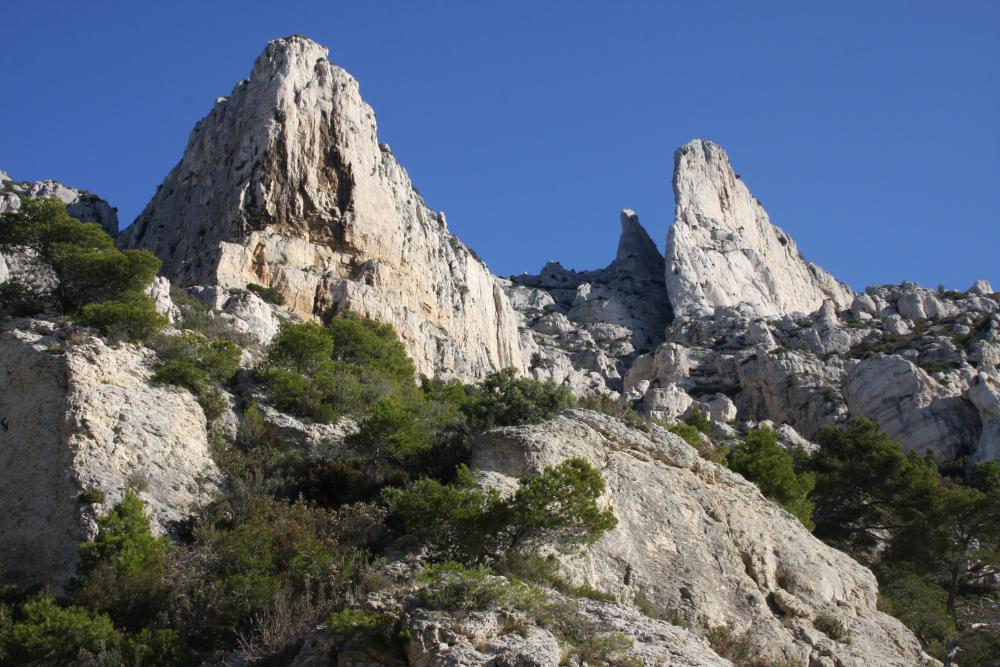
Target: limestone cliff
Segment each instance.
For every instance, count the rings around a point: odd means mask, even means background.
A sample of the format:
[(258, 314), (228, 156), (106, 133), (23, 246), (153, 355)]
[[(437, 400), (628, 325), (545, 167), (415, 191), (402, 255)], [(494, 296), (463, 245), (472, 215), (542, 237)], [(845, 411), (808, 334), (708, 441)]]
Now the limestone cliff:
[[(0, 581), (22, 588), (65, 584), (77, 565), (79, 543), (96, 533), (96, 516), (119, 501), (126, 486), (137, 487), (155, 524), (161, 532), (169, 523), (183, 519), (210, 500), (222, 478), (209, 453), (204, 414), (187, 390), (150, 383), (152, 352), (133, 345), (110, 346), (86, 331), (38, 320), (7, 320), (0, 332), (0, 446), (0, 507)], [(100, 492), (105, 500), (98, 503), (82, 494), (87, 490)]]
[(378, 142), (374, 112), (361, 98), (357, 80), (328, 60), (326, 49), (304, 37), (295, 36), (270, 42), (248, 76), (194, 128), (181, 162), (172, 170), (135, 223), (122, 236), (123, 246), (150, 248), (162, 259), (164, 275), (182, 286), (207, 285), (240, 289), (253, 282), (280, 290), (294, 314), (317, 318), (345, 308), (394, 325), (420, 372), (472, 379), (498, 367), (525, 368), (517, 328), (517, 317), (503, 291), (483, 263), (447, 230), (444, 215), (428, 208), (387, 146)]
[(666, 251), (666, 282), (672, 306), (678, 315), (709, 315), (719, 306), (743, 307), (746, 312), (765, 317), (774, 317), (796, 312), (811, 313), (820, 307), (824, 300), (831, 300), (840, 308), (849, 306), (853, 295), (850, 289), (815, 265), (804, 260), (790, 237), (771, 223), (765, 210), (733, 170), (723, 149), (710, 141), (694, 140), (676, 151), (673, 183), (676, 205), (675, 221), (669, 232)]

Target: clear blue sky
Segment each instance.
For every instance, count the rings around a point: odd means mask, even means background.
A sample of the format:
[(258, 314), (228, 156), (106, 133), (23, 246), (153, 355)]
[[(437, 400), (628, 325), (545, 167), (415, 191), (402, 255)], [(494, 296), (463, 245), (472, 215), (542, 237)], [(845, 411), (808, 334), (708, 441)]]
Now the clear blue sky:
[(694, 137), (714, 139), (728, 150), (735, 167), (775, 220), (797, 239), (801, 252), (856, 288), (906, 279), (963, 289), (980, 276), (1000, 287), (1000, 0), (964, 1), (749, 2), (536, 2), (200, 1), (145, 2), (4, 0), (0, 16), (0, 168), (21, 181), (51, 177), (98, 193), (120, 208), (123, 226), (133, 220), (181, 154), (191, 127), (244, 76), (268, 39), (298, 32), (329, 46), (331, 60), (354, 73), (378, 115), (381, 138), (391, 146), (430, 205), (447, 213), (450, 227), (500, 274), (536, 271), (550, 258), (577, 269), (604, 266), (614, 254), (619, 208), (633, 207), (662, 249), (673, 212), (671, 177), (673, 150)]

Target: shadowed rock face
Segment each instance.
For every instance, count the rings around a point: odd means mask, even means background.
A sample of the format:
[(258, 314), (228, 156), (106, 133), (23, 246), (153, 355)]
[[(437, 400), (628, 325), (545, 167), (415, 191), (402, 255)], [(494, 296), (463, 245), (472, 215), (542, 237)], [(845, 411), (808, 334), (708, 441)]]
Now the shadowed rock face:
[(674, 189), (676, 204), (675, 221), (669, 232), (666, 251), (666, 282), (671, 304), (677, 315), (711, 315), (718, 306), (740, 307), (747, 313), (765, 317), (780, 316), (794, 312), (811, 313), (820, 307), (824, 300), (832, 300), (840, 309), (849, 306), (853, 297), (851, 290), (815, 265), (804, 260), (790, 237), (771, 223), (765, 210), (734, 172), (723, 149), (710, 141), (696, 140), (680, 148), (675, 155)]
[(421, 373), (473, 379), (502, 366), (524, 370), (515, 314), (507, 298), (483, 263), (447, 230), (444, 215), (427, 207), (386, 145), (378, 143), (374, 112), (361, 98), (357, 81), (327, 59), (327, 49), (307, 39), (295, 36), (271, 42), (254, 65), (249, 78), (239, 83), (193, 130), (181, 162), (169, 174), (135, 224), (122, 234), (123, 246), (150, 248), (163, 262), (163, 271), (175, 284), (242, 288), (252, 282), (275, 288), (285, 296), (289, 309), (302, 317), (322, 317), (344, 308), (394, 325)]

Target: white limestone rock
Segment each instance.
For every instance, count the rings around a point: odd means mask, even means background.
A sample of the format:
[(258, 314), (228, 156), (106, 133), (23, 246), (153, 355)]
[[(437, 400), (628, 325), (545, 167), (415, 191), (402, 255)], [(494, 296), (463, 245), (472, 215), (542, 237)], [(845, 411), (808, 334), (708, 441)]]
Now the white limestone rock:
[[(756, 486), (723, 467), (704, 460), (680, 438), (656, 426), (647, 434), (609, 416), (573, 409), (552, 420), (538, 425), (497, 429), (484, 435), (474, 446), (472, 466), (481, 481), (506, 493), (515, 490), (518, 479), (575, 456), (584, 458), (601, 471), (607, 485), (606, 501), (618, 516), (618, 526), (580, 556), (565, 559), (563, 573), (575, 583), (589, 585), (626, 601), (640, 590), (657, 609), (680, 618), (701, 634), (721, 624), (735, 636), (745, 636), (761, 657), (807, 665), (829, 654), (840, 665), (908, 665), (934, 664), (922, 653), (917, 639), (898, 621), (876, 609), (876, 580), (870, 571), (816, 539), (795, 518), (762, 496)], [(814, 630), (812, 623), (819, 613), (834, 613), (851, 632), (851, 643), (833, 643)], [(775, 596), (796, 613), (774, 612)]]
[(812, 313), (828, 298), (839, 308), (849, 308), (854, 298), (853, 292), (817, 266), (803, 260), (790, 237), (771, 223), (764, 209), (734, 172), (723, 149), (710, 141), (694, 140), (675, 153), (674, 189), (676, 205), (675, 221), (669, 232), (666, 253), (666, 282), (671, 304), (676, 315), (695, 316), (710, 314), (719, 306), (744, 307), (749, 314), (771, 318), (793, 312)]
[(901, 443), (904, 449), (922, 454), (929, 450), (943, 460), (955, 459), (962, 448), (978, 441), (982, 427), (978, 414), (969, 402), (938, 383), (922, 369), (900, 356), (893, 355), (862, 360), (847, 372), (844, 384), (844, 393), (851, 415), (870, 417), (884, 430)]
[(154, 301), (156, 313), (167, 318), (168, 323), (175, 323), (180, 317), (180, 312), (176, 305), (172, 301), (170, 293), (171, 286), (169, 280), (163, 276), (157, 276), (144, 293)]
[(327, 49), (305, 38), (295, 36), (270, 42), (249, 75), (194, 128), (181, 162), (172, 170), (135, 224), (121, 235), (124, 247), (150, 247), (163, 262), (163, 273), (177, 284), (245, 288), (249, 282), (275, 288), (285, 296), (288, 309), (302, 318), (319, 317), (344, 308), (393, 325), (420, 372), (430, 375), (451, 375), (470, 380), (503, 366), (526, 370), (518, 332), (518, 317), (487, 267), (447, 230), (444, 217), (425, 204), (388, 148), (378, 143), (374, 112), (361, 98), (357, 81), (327, 59)]
[(982, 432), (972, 457), (973, 462), (1000, 461), (1000, 375), (994, 377), (981, 373), (975, 377), (966, 394), (978, 411), (982, 424)]
[(970, 294), (982, 296), (989, 296), (994, 293), (991, 283), (989, 281), (982, 279), (977, 279), (967, 291)]
[[(62, 328), (50, 322), (34, 320), (6, 320), (0, 333), (0, 383), (5, 389), (0, 396), (0, 497), (0, 579), (23, 588), (44, 585), (60, 586), (66, 583), (77, 565), (79, 543), (95, 534), (97, 517), (119, 500), (128, 485), (137, 486), (158, 532), (173, 522), (184, 519), (211, 499), (222, 477), (210, 456), (204, 414), (192, 395), (183, 389), (150, 382), (153, 352), (133, 345), (110, 346), (82, 330)], [(85, 504), (78, 497), (89, 488), (105, 493), (103, 504)]]

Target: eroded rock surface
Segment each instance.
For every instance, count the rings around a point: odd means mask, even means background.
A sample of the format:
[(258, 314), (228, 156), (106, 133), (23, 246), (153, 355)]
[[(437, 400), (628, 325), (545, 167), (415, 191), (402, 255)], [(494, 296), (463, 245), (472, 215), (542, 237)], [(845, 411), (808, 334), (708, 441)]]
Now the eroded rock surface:
[(548, 263), (538, 275), (512, 276), (505, 288), (515, 308), (523, 317), (521, 336), (529, 372), (538, 379), (550, 379), (571, 389), (578, 395), (618, 396), (626, 370), (637, 354), (647, 351), (663, 340), (664, 330), (672, 317), (663, 279), (663, 257), (633, 211), (625, 208), (620, 215), (621, 231), (616, 257), (607, 268), (591, 271), (570, 271), (555, 262)]
[[(702, 633), (721, 626), (751, 642), (758, 654), (772, 660), (789, 660), (797, 664), (823, 664), (826, 657), (841, 665), (931, 665), (915, 638), (899, 621), (877, 610), (875, 575), (844, 554), (818, 541), (792, 516), (762, 496), (757, 487), (727, 469), (703, 459), (677, 436), (655, 426), (649, 434), (632, 428), (617, 419), (589, 411), (573, 410), (540, 425), (495, 429), (478, 442), (473, 454), (473, 466), (483, 483), (511, 492), (520, 476), (535, 474), (570, 457), (582, 457), (601, 470), (607, 485), (607, 501), (618, 516), (619, 525), (584, 554), (563, 564), (566, 576), (628, 601), (641, 592), (659, 611), (680, 618)], [(813, 622), (822, 613), (838, 618), (850, 631), (851, 643), (836, 642), (816, 629)]]
[(182, 160), (169, 174), (135, 224), (121, 235), (124, 246), (150, 248), (163, 262), (163, 274), (182, 286), (204, 285), (238, 289), (255, 282), (283, 293), (289, 310), (302, 317), (321, 317), (344, 308), (394, 325), (421, 373), (473, 379), (502, 366), (525, 370), (518, 329), (518, 318), (505, 294), (483, 263), (448, 231), (444, 215), (428, 208), (387, 146), (378, 142), (374, 112), (361, 98), (358, 81), (327, 59), (327, 49), (305, 38), (296, 36), (270, 42), (250, 73), (193, 129)]
[[(97, 515), (120, 500), (126, 487), (137, 487), (157, 530), (185, 518), (210, 500), (222, 477), (209, 454), (204, 414), (195, 399), (185, 390), (150, 382), (151, 351), (130, 344), (112, 347), (83, 330), (60, 327), (42, 320), (5, 320), (0, 331), (0, 425), (0, 535), (0, 580), (24, 588), (65, 584), (77, 564), (79, 542), (95, 535)], [(85, 503), (79, 496), (88, 489), (104, 494), (103, 503)]]

